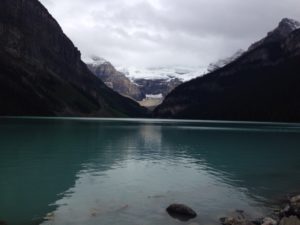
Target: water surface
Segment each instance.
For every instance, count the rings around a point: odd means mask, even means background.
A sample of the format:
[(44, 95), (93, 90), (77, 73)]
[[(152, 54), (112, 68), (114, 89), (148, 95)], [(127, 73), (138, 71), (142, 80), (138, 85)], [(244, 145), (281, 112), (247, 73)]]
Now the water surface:
[[(130, 225), (189, 224), (194, 222), (200, 224), (218, 224), (218, 219), (234, 209), (243, 209), (253, 216), (260, 216), (271, 211), (273, 201), (289, 192), (300, 191), (300, 127), (296, 124), (244, 123), (190, 121), (147, 120), (73, 119), (2, 118), (0, 124), (0, 220), (4, 220), (13, 225), (33, 224), (58, 225), (73, 224), (77, 225), (111, 224)], [(184, 222), (171, 218), (165, 211), (165, 207), (174, 202), (184, 203), (192, 207), (199, 215), (196, 219)]]

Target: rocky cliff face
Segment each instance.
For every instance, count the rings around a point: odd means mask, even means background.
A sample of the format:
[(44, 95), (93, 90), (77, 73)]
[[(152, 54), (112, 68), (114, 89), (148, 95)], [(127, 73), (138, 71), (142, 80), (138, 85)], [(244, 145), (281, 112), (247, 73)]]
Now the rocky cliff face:
[(87, 64), (89, 69), (100, 79), (108, 86), (120, 94), (124, 96), (126, 96), (133, 99), (137, 101), (141, 101), (145, 98), (145, 94), (143, 93), (138, 85), (134, 83), (122, 73), (116, 70), (112, 64), (110, 62), (102, 60), (99, 58), (95, 58), (94, 56), (94, 63)]
[(78, 116), (82, 115), (87, 116), (144, 116), (145, 110), (129, 99), (121, 96), (110, 89), (91, 73), (86, 66), (81, 60), (80, 52), (66, 36), (58, 24), (52, 17), (44, 6), (38, 0), (1, 0), (0, 9), (0, 115), (74, 115)]
[(181, 85), (168, 95), (164, 102), (156, 109), (154, 114), (158, 117), (227, 120), (266, 121), (300, 121), (300, 91), (299, 87), (300, 83), (300, 68), (299, 64), (300, 58), (300, 29), (291, 28), (290, 24), (298, 24), (291, 20), (288, 22), (285, 18), (274, 31), (268, 34), (268, 36), (250, 47), (242, 56), (220, 69), (201, 77)]

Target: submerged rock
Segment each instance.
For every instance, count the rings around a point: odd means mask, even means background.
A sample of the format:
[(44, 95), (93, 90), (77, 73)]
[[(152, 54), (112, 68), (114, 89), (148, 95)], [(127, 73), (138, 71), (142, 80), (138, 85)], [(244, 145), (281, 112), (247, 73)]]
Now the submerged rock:
[(220, 220), (223, 225), (254, 225), (254, 223), (246, 219), (244, 219), (233, 217), (224, 217), (226, 218), (221, 218)]
[(6, 221), (0, 220), (0, 225), (7, 225), (7, 223), (5, 222)]
[(200, 225), (197, 223), (193, 223), (195, 222), (188, 224), (190, 225)]
[(170, 216), (172, 216), (174, 218), (178, 219), (182, 221), (187, 221), (191, 219), (196, 217), (197, 215), (197, 214), (194, 210), (187, 206), (183, 204), (172, 204), (166, 209)]

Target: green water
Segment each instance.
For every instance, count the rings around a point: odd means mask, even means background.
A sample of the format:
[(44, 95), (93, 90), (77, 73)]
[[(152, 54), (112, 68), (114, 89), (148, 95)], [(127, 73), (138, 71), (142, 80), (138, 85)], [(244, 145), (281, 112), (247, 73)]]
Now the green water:
[[(199, 224), (217, 224), (219, 218), (236, 209), (243, 209), (253, 216), (260, 216), (271, 211), (272, 202), (290, 192), (300, 192), (300, 127), (296, 124), (231, 123), (146, 120), (49, 119), (23, 119), (7, 118), (0, 121), (0, 219), (10, 224), (46, 224), (65, 225), (69, 224), (88, 225), (100, 224), (149, 225), (189, 224), (195, 222)], [(165, 211), (165, 207), (174, 202), (185, 203), (193, 208), (200, 215), (192, 221), (184, 222), (173, 219)]]

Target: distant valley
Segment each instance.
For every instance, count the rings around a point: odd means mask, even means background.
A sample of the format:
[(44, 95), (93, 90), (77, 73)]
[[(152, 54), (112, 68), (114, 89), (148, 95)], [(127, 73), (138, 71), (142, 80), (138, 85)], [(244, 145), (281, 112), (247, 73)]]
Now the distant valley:
[(89, 69), (108, 86), (120, 94), (136, 101), (140, 104), (152, 110), (161, 103), (166, 96), (175, 88), (186, 81), (202, 75), (206, 72), (204, 68), (174, 67), (143, 68), (129, 67), (130, 68), (119, 67), (115, 68), (110, 62), (100, 57), (91, 57), (87, 63)]

